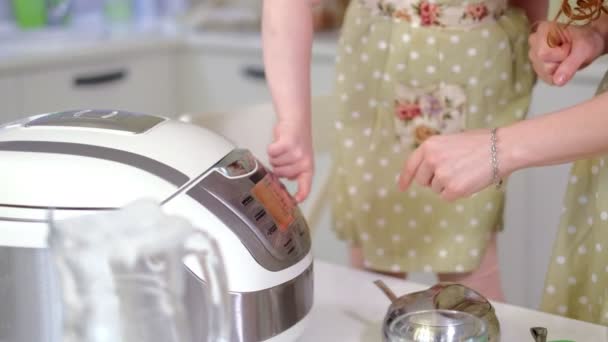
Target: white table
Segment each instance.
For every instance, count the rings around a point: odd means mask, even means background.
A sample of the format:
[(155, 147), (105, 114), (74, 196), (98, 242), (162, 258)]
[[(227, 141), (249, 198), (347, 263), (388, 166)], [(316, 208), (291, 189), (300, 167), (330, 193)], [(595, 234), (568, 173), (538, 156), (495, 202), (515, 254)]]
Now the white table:
[[(305, 334), (299, 341), (308, 342), (338, 341), (343, 342), (357, 341), (366, 342), (381, 342), (381, 321), (390, 302), (372, 282), (377, 279), (382, 279), (399, 295), (427, 288), (427, 286), (355, 270), (317, 260), (315, 264), (315, 304), (312, 310), (311, 320)], [(533, 326), (543, 326), (549, 330), (549, 341), (560, 339), (582, 342), (608, 342), (608, 331), (606, 327), (591, 324), (505, 304), (494, 304), (501, 324), (502, 335), (501, 342), (533, 342), (529, 329)]]

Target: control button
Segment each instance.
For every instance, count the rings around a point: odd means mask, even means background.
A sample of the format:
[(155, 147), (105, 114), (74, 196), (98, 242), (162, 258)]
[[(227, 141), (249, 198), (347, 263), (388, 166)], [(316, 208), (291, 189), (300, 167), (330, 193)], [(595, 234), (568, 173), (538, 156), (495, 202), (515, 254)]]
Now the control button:
[(276, 224), (272, 224), (272, 225), (269, 229), (268, 227), (267, 233), (266, 231), (267, 236), (271, 236), (278, 231), (278, 228)]
[(251, 195), (247, 195), (241, 202), (242, 205), (246, 207), (254, 201), (253, 197)]
[(254, 216), (254, 217), (257, 223), (258, 222), (266, 216), (266, 211), (264, 209), (260, 209)]

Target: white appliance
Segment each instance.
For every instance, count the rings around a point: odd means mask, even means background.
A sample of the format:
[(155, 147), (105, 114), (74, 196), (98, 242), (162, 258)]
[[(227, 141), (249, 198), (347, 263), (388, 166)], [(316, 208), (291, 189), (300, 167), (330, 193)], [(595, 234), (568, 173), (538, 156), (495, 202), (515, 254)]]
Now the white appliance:
[[(239, 149), (225, 139), (203, 128), (155, 116), (110, 110), (80, 110), (39, 115), (0, 127), (0, 286), (0, 342), (56, 342), (59, 335), (61, 312), (46, 247), (48, 210), (52, 208), (55, 218), (118, 208), (138, 198), (151, 198), (162, 202), (165, 211), (183, 216), (215, 238), (223, 254), (229, 286), (233, 316), (232, 341), (293, 341), (303, 332), (313, 301), (312, 257), (308, 227), (296, 204), (279, 181), (260, 164), (247, 150)], [(188, 311), (195, 336), (203, 336), (204, 328), (199, 308), (204, 304), (204, 275), (192, 265), (187, 264), (192, 272), (188, 278)]]

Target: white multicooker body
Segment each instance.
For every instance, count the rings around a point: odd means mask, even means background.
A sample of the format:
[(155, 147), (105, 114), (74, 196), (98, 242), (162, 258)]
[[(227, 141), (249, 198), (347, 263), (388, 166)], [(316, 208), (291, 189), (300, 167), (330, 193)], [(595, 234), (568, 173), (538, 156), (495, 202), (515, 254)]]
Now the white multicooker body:
[[(300, 334), (312, 305), (312, 259), (308, 227), (293, 200), (278, 181), (246, 150), (238, 149), (227, 140), (203, 128), (155, 116), (111, 110), (81, 110), (40, 115), (0, 126), (0, 253), (0, 298), (14, 298), (15, 303), (0, 307), (0, 341), (22, 342), (53, 341), (50, 336), (58, 329), (56, 320), (60, 312), (56, 299), (57, 288), (52, 282), (46, 245), (48, 212), (53, 209), (55, 219), (117, 208), (139, 198), (150, 198), (162, 202), (164, 211), (184, 217), (216, 239), (224, 258), (234, 314), (233, 340), (238, 341), (291, 340)], [(203, 300), (197, 291), (190, 291), (191, 316), (196, 317), (196, 306)], [(192, 288), (203, 285), (202, 276), (193, 265)]]

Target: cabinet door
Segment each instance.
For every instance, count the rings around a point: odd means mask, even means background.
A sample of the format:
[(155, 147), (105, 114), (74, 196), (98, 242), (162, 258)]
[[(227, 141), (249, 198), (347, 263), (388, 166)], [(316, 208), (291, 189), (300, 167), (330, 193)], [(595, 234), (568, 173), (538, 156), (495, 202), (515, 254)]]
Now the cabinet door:
[(31, 114), (59, 111), (69, 109), (91, 108), (118, 109), (159, 115), (172, 116), (176, 114), (176, 83), (174, 59), (172, 54), (157, 54), (152, 56), (106, 59), (79, 65), (49, 69), (24, 75), (24, 113)]
[(259, 52), (248, 54), (242, 52), (210, 50), (203, 51), (197, 50), (187, 52), (182, 58), (180, 76), (181, 80), (180, 87), (181, 101), (183, 105), (182, 111), (195, 113), (215, 111), (224, 111), (249, 105), (262, 103), (270, 101), (270, 94), (266, 84), (262, 58)]
[[(211, 48), (203, 51), (196, 50), (185, 53), (181, 58), (180, 67), (180, 95), (181, 111), (186, 112), (196, 113), (211, 112), (222, 112), (270, 102), (271, 96), (267, 84), (265, 71), (261, 51), (229, 51)], [(334, 61), (326, 58), (313, 58), (311, 69), (311, 81), (312, 95), (326, 95), (330, 93), (333, 86), (333, 79)]]
[(5, 77), (0, 79), (0, 123), (4, 123), (18, 119), (23, 116), (21, 99), (22, 91), (22, 83), (20, 77)]

